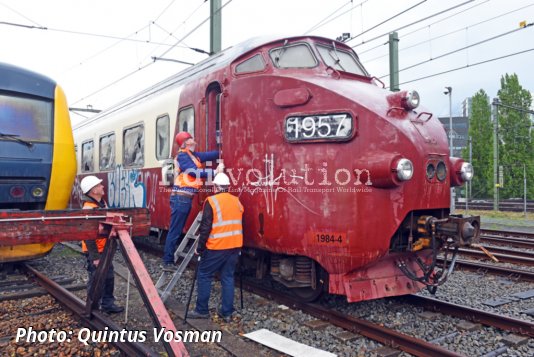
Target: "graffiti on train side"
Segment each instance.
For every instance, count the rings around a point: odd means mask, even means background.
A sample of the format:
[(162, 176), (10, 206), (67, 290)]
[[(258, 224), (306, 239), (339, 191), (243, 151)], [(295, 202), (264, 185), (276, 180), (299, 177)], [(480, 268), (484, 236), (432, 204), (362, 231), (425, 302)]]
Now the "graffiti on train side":
[(126, 169), (118, 164), (114, 171), (108, 173), (108, 202), (110, 207), (145, 207), (154, 210), (156, 205), (156, 195), (159, 179), (157, 174), (146, 171), (142, 171), (138, 169)]

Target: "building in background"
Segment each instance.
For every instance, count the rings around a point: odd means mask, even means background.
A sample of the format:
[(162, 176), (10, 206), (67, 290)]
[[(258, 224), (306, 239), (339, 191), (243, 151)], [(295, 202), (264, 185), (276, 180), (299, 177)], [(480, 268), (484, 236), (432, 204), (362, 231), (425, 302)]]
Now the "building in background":
[[(468, 140), (469, 118), (466, 116), (452, 116), (453, 128), (453, 151), (451, 156), (458, 157), (462, 157), (462, 151), (468, 144)], [(449, 126), (449, 116), (445, 117), (440, 117), (438, 118), (443, 125), (447, 134), (448, 140), (450, 135)]]

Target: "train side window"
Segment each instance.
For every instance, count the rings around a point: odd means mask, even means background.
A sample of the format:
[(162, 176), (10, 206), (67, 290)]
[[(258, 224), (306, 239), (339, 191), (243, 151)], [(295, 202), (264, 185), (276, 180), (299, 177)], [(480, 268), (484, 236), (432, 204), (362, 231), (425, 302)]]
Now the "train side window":
[(260, 54), (258, 54), (240, 63), (236, 66), (235, 71), (236, 74), (256, 72), (264, 70), (266, 66), (262, 57)]
[(181, 109), (178, 116), (178, 132), (183, 131), (185, 131), (189, 133), (194, 137), (195, 137), (194, 122), (194, 110), (192, 106)]
[(123, 130), (123, 165), (128, 167), (137, 166), (144, 166), (144, 127), (141, 123), (132, 127), (127, 128)]
[(315, 67), (318, 63), (310, 48), (307, 44), (302, 43), (298, 44), (292, 45), (287, 45), (270, 50), (270, 57), (276, 67), (281, 68), (308, 68)]
[(157, 118), (156, 123), (156, 159), (161, 160), (168, 159), (170, 155), (169, 156), (170, 151), (169, 150), (170, 144), (169, 140), (170, 124), (169, 125), (170, 120), (169, 115), (166, 114)]
[(99, 150), (99, 166), (101, 171), (106, 170), (111, 170), (115, 168), (115, 133), (104, 135), (100, 137)]
[(94, 170), (94, 163), (93, 159), (94, 147), (94, 143), (92, 139), (88, 141), (82, 143), (81, 162), (81, 168), (82, 172), (93, 172)]

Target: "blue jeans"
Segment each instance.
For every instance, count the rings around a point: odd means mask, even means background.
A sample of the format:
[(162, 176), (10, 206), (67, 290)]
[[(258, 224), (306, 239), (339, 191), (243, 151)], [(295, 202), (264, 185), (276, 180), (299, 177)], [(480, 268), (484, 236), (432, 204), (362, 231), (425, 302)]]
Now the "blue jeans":
[[(115, 299), (113, 295), (114, 287), (114, 271), (113, 264), (111, 263), (105, 277), (102, 296), (101, 295), (100, 306), (105, 309), (113, 306)], [(97, 268), (89, 258), (87, 258), (88, 283), (87, 285), (88, 293), (90, 288), (94, 282), (94, 278), (95, 274)]]
[(171, 217), (169, 229), (166, 239), (164, 250), (163, 263), (174, 263), (174, 254), (179, 242), (178, 242), (192, 207), (192, 197), (177, 195), (175, 195), (170, 197)]
[(198, 269), (198, 287), (196, 307), (196, 312), (203, 314), (209, 313), (208, 307), (208, 303), (210, 296), (213, 277), (218, 270), (220, 273), (222, 305), (219, 313), (225, 317), (229, 316), (233, 313), (234, 289), (234, 274), (237, 261), (239, 256), (240, 248), (233, 249), (219, 250), (207, 250), (202, 254)]

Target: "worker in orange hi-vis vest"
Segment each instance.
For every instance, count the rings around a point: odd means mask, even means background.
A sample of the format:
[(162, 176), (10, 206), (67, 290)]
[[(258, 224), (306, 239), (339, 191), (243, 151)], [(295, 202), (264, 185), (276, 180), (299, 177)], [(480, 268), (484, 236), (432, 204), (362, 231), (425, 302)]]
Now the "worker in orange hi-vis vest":
[(204, 167), (203, 163), (217, 160), (219, 157), (219, 151), (199, 152), (195, 151), (197, 144), (193, 136), (187, 132), (183, 131), (176, 134), (175, 141), (179, 148), (175, 161), (175, 178), (170, 200), (171, 214), (169, 228), (166, 238), (163, 259), (163, 270), (169, 272), (174, 272), (176, 268), (174, 258), (175, 251), (180, 242), (180, 238), (184, 227), (192, 207), (192, 202), (195, 195), (203, 185), (206, 178), (211, 177), (216, 173), (223, 171), (224, 166), (221, 162), (215, 170)]
[[(81, 181), (80, 186), (84, 195), (82, 198), (83, 204), (83, 209), (92, 209), (107, 208), (107, 204), (103, 198), (105, 194), (104, 187), (101, 180), (95, 176), (86, 176)], [(82, 249), (87, 258), (88, 283), (87, 286), (89, 291), (91, 286), (94, 282), (94, 276), (106, 243), (106, 238), (101, 239), (82, 241)], [(116, 305), (114, 295), (114, 273), (113, 264), (111, 263), (105, 279), (103, 292), (100, 304), (100, 309), (107, 313), (121, 313), (125, 308)]]
[(195, 253), (201, 257), (198, 268), (198, 290), (196, 308), (187, 317), (192, 318), (209, 318), (208, 302), (210, 297), (212, 281), (216, 271), (220, 272), (221, 290), (221, 307), (217, 313), (224, 321), (229, 322), (233, 313), (234, 289), (234, 275), (235, 269), (243, 242), (243, 229), (242, 218), (244, 210), (243, 206), (237, 197), (228, 192), (230, 184), (229, 177), (223, 173), (218, 173), (213, 180), (215, 195), (209, 197), (204, 204), (203, 214), (199, 229), (198, 247)]

